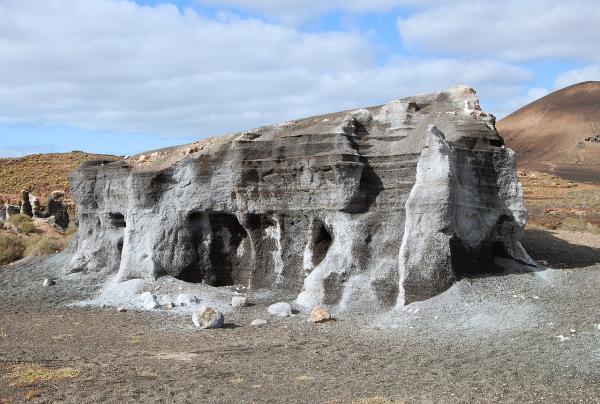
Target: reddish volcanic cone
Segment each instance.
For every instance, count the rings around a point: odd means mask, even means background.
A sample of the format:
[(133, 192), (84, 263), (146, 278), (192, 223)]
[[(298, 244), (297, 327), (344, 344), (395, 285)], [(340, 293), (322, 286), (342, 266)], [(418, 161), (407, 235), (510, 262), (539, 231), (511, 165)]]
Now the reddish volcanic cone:
[(517, 152), (520, 168), (544, 171), (570, 179), (586, 181), (600, 182), (600, 81), (580, 83), (554, 92), (516, 111), (497, 123), (497, 129), (509, 147)]

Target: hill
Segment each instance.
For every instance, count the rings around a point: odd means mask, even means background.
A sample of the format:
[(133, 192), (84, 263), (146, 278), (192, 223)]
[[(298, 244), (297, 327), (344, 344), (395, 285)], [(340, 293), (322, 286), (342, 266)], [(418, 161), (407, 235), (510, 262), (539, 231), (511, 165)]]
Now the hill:
[(6, 201), (15, 202), (19, 200), (19, 194), (21, 190), (26, 189), (31, 191), (34, 196), (42, 197), (42, 203), (53, 190), (65, 190), (68, 202), (70, 199), (70, 188), (68, 177), (70, 173), (85, 161), (96, 160), (119, 160), (117, 156), (93, 154), (77, 151), (66, 153), (36, 154), (18, 158), (6, 158), (0, 159), (0, 198)]
[(557, 91), (529, 104), (508, 116), (497, 123), (497, 130), (504, 139), (507, 145), (517, 152), (520, 168), (549, 172), (567, 179), (600, 182), (600, 81), (580, 83)]

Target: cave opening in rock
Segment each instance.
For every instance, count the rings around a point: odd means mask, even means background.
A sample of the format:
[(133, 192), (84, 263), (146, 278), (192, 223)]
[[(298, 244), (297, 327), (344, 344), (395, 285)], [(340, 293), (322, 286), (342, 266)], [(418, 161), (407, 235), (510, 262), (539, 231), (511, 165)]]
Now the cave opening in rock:
[(250, 266), (249, 259), (248, 234), (234, 214), (218, 212), (194, 212), (188, 218), (188, 225), (193, 237), (193, 244), (196, 254), (196, 259), (192, 264), (180, 272), (177, 278), (188, 282), (198, 283), (203, 282), (212, 286), (226, 286), (246, 283), (249, 276)]
[(315, 220), (313, 231), (312, 241), (313, 247), (313, 251), (312, 258), (314, 267), (315, 266), (319, 265), (325, 257), (332, 243), (332, 237), (322, 221)]
[(117, 228), (124, 228), (126, 227), (126, 223), (125, 218), (123, 214), (118, 212), (110, 212), (109, 214), (108, 212), (108, 217), (111, 224), (112, 225)]
[(240, 282), (244, 271), (247, 271), (243, 257), (238, 254), (238, 249), (243, 240), (247, 238), (247, 234), (235, 215), (223, 213), (213, 213), (209, 215), (210, 225), (213, 236), (212, 245), (209, 254), (211, 265), (211, 271), (209, 275), (210, 282), (206, 281), (213, 286), (221, 286), (232, 285)]

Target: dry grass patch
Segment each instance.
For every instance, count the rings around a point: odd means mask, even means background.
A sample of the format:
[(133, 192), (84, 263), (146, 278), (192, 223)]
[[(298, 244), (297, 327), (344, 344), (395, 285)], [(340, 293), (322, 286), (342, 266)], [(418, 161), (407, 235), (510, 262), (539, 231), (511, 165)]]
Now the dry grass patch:
[(0, 233), (0, 265), (8, 264), (19, 259), (23, 258), (25, 253), (26, 247), (24, 243), (20, 237), (10, 234), (6, 234)]
[(33, 236), (26, 240), (26, 247), (25, 256), (38, 256), (52, 254), (63, 251), (69, 244), (70, 238), (68, 237)]
[(44, 367), (38, 364), (19, 364), (12, 369), (10, 376), (13, 380), (12, 385), (20, 387), (36, 385), (41, 382), (56, 381), (70, 378), (74, 378), (80, 375), (80, 370), (71, 367), (51, 368)]
[(32, 399), (40, 397), (40, 393), (35, 389), (30, 389), (32, 390), (28, 390), (24, 395), (24, 398), (27, 400), (32, 400)]
[(19, 229), (20, 232), (27, 234), (33, 233), (35, 230), (35, 226), (32, 220), (29, 216), (21, 214), (13, 215), (9, 217), (8, 221)]

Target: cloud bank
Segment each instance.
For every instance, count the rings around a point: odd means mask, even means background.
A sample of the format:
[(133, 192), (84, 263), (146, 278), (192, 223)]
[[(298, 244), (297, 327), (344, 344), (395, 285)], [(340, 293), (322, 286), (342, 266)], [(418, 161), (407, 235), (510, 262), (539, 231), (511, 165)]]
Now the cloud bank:
[[(584, 16), (572, 1), (568, 7), (556, 2), (482, 1), (477, 5), (464, 1), (418, 2), (406, 0), (281, 2), (273, 0), (257, 0), (250, 6), (240, 0), (199, 0), (195, 2), (224, 8), (216, 17), (206, 17), (191, 7), (183, 10), (171, 5), (144, 6), (125, 0), (3, 0), (0, 9), (0, 124), (58, 125), (114, 133), (144, 133), (163, 136), (207, 136), (315, 114), (385, 102), (411, 94), (443, 89), (455, 84), (467, 84), (477, 88), (482, 99), (502, 114), (547, 89), (525, 89), (534, 77), (523, 61), (549, 57), (577, 58), (588, 65), (557, 77), (556, 85), (599, 74), (591, 37), (599, 37), (598, 6), (591, 2)], [(380, 47), (361, 32), (307, 32), (297, 25), (286, 22), (286, 16), (301, 15), (308, 19), (335, 9), (356, 13), (394, 10), (404, 6), (419, 7), (413, 13), (398, 19), (398, 40), (414, 51), (382, 56)], [(226, 7), (251, 8), (274, 18), (242, 18)], [(506, 17), (499, 11), (504, 5)]]

